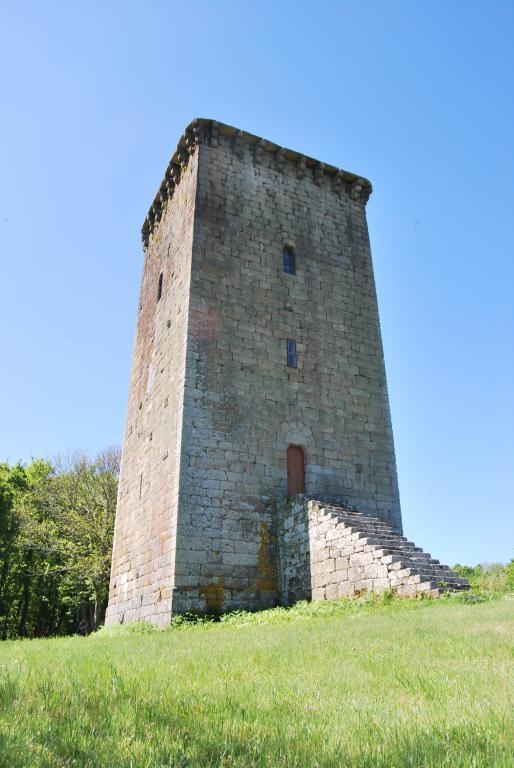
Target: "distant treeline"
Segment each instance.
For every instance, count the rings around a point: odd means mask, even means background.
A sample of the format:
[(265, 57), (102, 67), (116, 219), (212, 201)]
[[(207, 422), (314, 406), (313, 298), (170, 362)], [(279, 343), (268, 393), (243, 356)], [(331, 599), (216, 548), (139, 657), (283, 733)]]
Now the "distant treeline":
[(453, 570), (460, 576), (467, 579), (472, 589), (477, 591), (491, 593), (500, 593), (514, 591), (514, 560), (512, 560), (506, 565), (499, 563), (485, 563), (474, 566), (467, 566), (458, 564), (453, 566)]
[(93, 458), (81, 452), (51, 461), (35, 460), (27, 465), (0, 464), (0, 638), (37, 637), (92, 632), (103, 620), (107, 603), (120, 456), (119, 448), (108, 448)]

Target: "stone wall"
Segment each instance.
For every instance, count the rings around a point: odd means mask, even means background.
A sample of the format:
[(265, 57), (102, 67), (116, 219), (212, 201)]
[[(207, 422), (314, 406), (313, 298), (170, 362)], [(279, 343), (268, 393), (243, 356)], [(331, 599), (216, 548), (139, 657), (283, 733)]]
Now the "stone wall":
[[(123, 449), (114, 542), (109, 604), (105, 623), (150, 619), (159, 625), (169, 623), (171, 612), (171, 595), (174, 582), (184, 389), (190, 278), (197, 175), (197, 157), (193, 154), (176, 178), (174, 194), (170, 193), (154, 213), (159, 222), (146, 243)], [(162, 274), (162, 296), (158, 299), (159, 283)]]

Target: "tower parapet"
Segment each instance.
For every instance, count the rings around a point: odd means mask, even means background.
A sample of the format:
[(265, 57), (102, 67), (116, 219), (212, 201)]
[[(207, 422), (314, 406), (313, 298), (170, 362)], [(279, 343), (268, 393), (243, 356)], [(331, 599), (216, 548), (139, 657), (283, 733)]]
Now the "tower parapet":
[(168, 165), (163, 179), (141, 229), (143, 245), (148, 246), (150, 236), (161, 219), (163, 209), (166, 203), (173, 195), (184, 168), (200, 143), (205, 140), (210, 146), (219, 146), (222, 136), (233, 140), (234, 152), (240, 154), (243, 141), (253, 149), (256, 163), (267, 154), (273, 156), (277, 169), (282, 169), (287, 161), (296, 165), (298, 178), (303, 178), (308, 171), (312, 173), (315, 183), (319, 184), (322, 176), (326, 175), (334, 184), (334, 189), (340, 194), (347, 193), (355, 200), (360, 200), (365, 206), (372, 191), (372, 185), (368, 180), (301, 154), (228, 125), (204, 118), (196, 118), (186, 128)]

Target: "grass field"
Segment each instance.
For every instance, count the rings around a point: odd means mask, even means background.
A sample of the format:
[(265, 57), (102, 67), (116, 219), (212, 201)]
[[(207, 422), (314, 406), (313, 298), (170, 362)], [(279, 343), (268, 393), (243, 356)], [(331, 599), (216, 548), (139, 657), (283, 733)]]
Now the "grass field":
[(233, 618), (223, 623), (176, 627), (158, 633), (146, 627), (103, 630), (91, 637), (7, 642), (0, 645), (0, 765), (11, 768), (37, 766), (178, 766), (347, 767), (391, 768), (395, 766), (490, 766), (512, 768), (514, 760), (514, 600), (513, 596), (474, 605), (453, 599), (435, 601), (407, 600), (375, 605), (336, 601)]

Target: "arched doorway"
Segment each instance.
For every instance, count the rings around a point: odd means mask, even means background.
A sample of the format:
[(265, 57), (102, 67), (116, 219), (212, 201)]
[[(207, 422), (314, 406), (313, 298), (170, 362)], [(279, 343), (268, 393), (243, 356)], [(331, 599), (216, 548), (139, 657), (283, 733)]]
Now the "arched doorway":
[(287, 449), (287, 493), (289, 497), (293, 496), (300, 493), (304, 493), (305, 489), (304, 455), (303, 450), (300, 446), (290, 445)]

